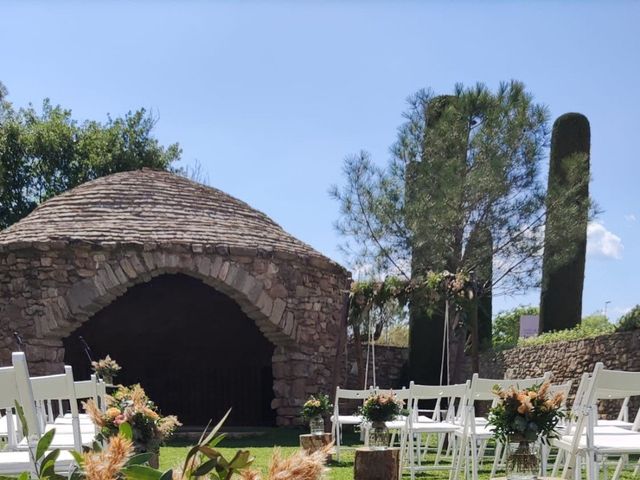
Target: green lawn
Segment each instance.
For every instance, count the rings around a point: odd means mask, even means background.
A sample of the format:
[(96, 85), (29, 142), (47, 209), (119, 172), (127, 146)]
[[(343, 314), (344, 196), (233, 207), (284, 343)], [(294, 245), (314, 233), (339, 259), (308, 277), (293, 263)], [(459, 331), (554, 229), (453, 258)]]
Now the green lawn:
[[(272, 451), (274, 446), (280, 446), (285, 454), (292, 453), (298, 449), (298, 436), (303, 430), (287, 429), (273, 429), (265, 430), (264, 435), (240, 439), (225, 439), (219, 448), (227, 458), (232, 457), (238, 449), (249, 449), (255, 458), (254, 467), (265, 473), (268, 466)], [(161, 449), (160, 461), (163, 471), (182, 464), (189, 444), (185, 442), (174, 441)], [(353, 480), (353, 450), (341, 452), (341, 463), (332, 462), (328, 466), (330, 470), (328, 480)], [(417, 478), (440, 480), (449, 479), (449, 471), (433, 471), (422, 475)], [(352, 445), (358, 445), (358, 436), (354, 434), (345, 434), (345, 443)], [(480, 473), (480, 479), (488, 480), (491, 466), (485, 464)], [(640, 477), (633, 477), (630, 472), (622, 476), (623, 480), (639, 479)], [(406, 474), (404, 480), (410, 477)], [(614, 471), (611, 467), (609, 474)]]

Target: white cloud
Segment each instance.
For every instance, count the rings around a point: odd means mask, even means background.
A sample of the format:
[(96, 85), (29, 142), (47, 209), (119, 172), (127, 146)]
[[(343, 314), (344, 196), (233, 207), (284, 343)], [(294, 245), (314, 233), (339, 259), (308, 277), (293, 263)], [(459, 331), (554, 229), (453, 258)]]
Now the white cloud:
[(591, 256), (612, 259), (621, 259), (624, 248), (621, 238), (610, 231), (603, 225), (598, 222), (592, 222), (588, 224), (587, 235), (587, 253)]
[(634, 213), (624, 214), (625, 221), (626, 220), (629, 222), (635, 222), (637, 221), (637, 217)]

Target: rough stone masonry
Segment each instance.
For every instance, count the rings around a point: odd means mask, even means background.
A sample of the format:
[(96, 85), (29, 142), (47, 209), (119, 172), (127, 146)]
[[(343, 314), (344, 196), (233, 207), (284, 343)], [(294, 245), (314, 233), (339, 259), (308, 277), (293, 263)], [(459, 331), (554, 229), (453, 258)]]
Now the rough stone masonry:
[(0, 365), (7, 365), (16, 346), (12, 333), (17, 330), (24, 337), (30, 369), (34, 375), (61, 372), (64, 356), (63, 339), (132, 286), (166, 273), (181, 273), (195, 277), (235, 300), (244, 312), (276, 347), (272, 362), (274, 399), (271, 406), (277, 411), (277, 424), (282, 425), (297, 424), (300, 407), (308, 395), (329, 389), (340, 373), (333, 371), (340, 337), (346, 335), (343, 324), (345, 293), (350, 285), (350, 274), (345, 269), (287, 233), (267, 216), (219, 190), (207, 187), (170, 173), (144, 170), (116, 174), (89, 182), (44, 203), (28, 216), (0, 233)]

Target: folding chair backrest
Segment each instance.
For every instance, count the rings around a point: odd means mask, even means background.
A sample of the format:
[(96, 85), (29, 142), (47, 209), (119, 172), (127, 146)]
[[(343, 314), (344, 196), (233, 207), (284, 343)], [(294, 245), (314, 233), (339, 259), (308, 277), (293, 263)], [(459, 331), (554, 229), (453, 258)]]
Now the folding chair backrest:
[(522, 379), (493, 379), (481, 378), (478, 374), (474, 374), (471, 382), (470, 393), (467, 400), (471, 403), (478, 401), (492, 401), (496, 399), (493, 389), (496, 385), (503, 389), (514, 387), (520, 389), (530, 388), (550, 380), (551, 376), (551, 372), (546, 372), (542, 377)]
[(358, 400), (358, 399), (363, 401), (367, 399), (371, 395), (375, 392), (372, 386), (368, 389), (361, 390), (345, 389), (337, 387), (336, 392), (336, 402), (340, 399)]
[(571, 410), (572, 412), (577, 409), (580, 405), (582, 401), (582, 397), (584, 396), (585, 392), (590, 380), (590, 375), (587, 371), (581, 376), (579, 385), (575, 395)]
[(33, 394), (29, 380), (29, 374), (25, 355), (21, 352), (13, 352), (12, 357), (13, 366), (0, 368), (0, 408), (5, 410), (7, 426), (8, 444), (8, 449), (14, 449), (22, 438), (22, 426), (15, 410), (16, 401), (21, 407), (27, 424), (30, 438), (28, 439), (31, 444), (35, 444), (39, 438), (41, 433), (34, 406)]
[(350, 401), (358, 400), (362, 403), (370, 396), (375, 392), (373, 386), (368, 389), (359, 390), (349, 389), (344, 389), (340, 387), (336, 387), (336, 392), (334, 404), (334, 414), (336, 417), (340, 415), (339, 411), (340, 409), (339, 405), (341, 400), (352, 400)]
[(421, 400), (435, 400), (436, 404), (434, 410), (433, 420), (440, 420), (441, 402), (443, 399), (449, 402), (444, 416), (446, 420), (452, 421), (456, 415), (455, 407), (456, 399), (459, 399), (459, 406), (467, 393), (468, 384), (464, 384), (437, 386), (416, 384), (411, 381), (410, 388), (411, 403), (410, 408), (415, 417), (418, 411), (418, 405)]
[(410, 390), (405, 387), (398, 389), (384, 389), (377, 387), (374, 389), (374, 393), (379, 394), (393, 394), (397, 399), (402, 401), (407, 405), (410, 398)]
[(567, 401), (573, 382), (572, 380), (568, 380), (567, 382), (560, 384), (551, 385), (549, 389), (549, 394), (553, 396), (560, 392), (563, 396), (563, 401), (562, 405), (565, 409)]
[(53, 423), (57, 415), (61, 415), (65, 413), (63, 402), (67, 402), (70, 404), (68, 409), (72, 414), (77, 412), (77, 400), (73, 378), (72, 366), (65, 366), (65, 373), (53, 375), (34, 377), (30, 378), (35, 402), (42, 410), (46, 415), (46, 422)]
[[(599, 400), (622, 400), (619, 412), (617, 418), (620, 421), (628, 421), (629, 417), (629, 404), (631, 395), (625, 390), (617, 390), (613, 389), (599, 388), (596, 393), (596, 402)], [(586, 388), (589, 383), (591, 376), (587, 371), (581, 376), (581, 380), (574, 400), (572, 411), (577, 408), (582, 400), (582, 396), (585, 394)]]
[(96, 402), (98, 402), (98, 387), (97, 378), (94, 373), (89, 380), (77, 381), (74, 382), (74, 386), (76, 398), (79, 400), (93, 399)]

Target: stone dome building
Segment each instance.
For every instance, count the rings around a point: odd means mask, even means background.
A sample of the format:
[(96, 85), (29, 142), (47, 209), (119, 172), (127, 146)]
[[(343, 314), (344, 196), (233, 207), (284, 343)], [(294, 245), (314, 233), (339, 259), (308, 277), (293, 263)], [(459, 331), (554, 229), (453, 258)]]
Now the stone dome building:
[(118, 383), (140, 382), (165, 413), (177, 413), (185, 424), (197, 425), (219, 417), (230, 407), (234, 408), (230, 423), (240, 425), (296, 424), (300, 407), (309, 393), (329, 392), (336, 381), (338, 345), (344, 345), (346, 298), (351, 276), (345, 269), (295, 238), (262, 213), (220, 191), (170, 173), (144, 169), (110, 175), (79, 186), (40, 205), (30, 215), (0, 233), (0, 365), (7, 364), (17, 346), (13, 332), (21, 334), (33, 374), (60, 372), (63, 364), (72, 364), (77, 377), (89, 375), (89, 362), (80, 338), (87, 342), (95, 359), (109, 354), (124, 367)]

